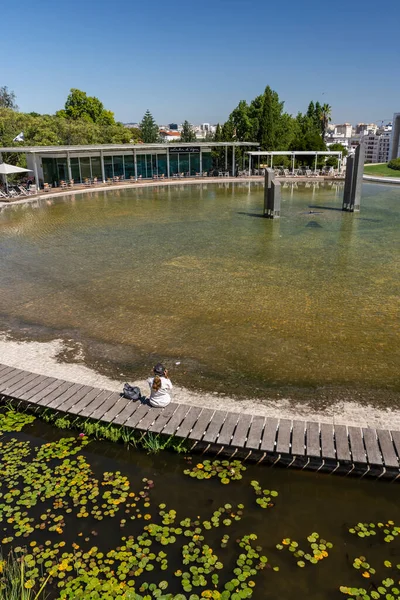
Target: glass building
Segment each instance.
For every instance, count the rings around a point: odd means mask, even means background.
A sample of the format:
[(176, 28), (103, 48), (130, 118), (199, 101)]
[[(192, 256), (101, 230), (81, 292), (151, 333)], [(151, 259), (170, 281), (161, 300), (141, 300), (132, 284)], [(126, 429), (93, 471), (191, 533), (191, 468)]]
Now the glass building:
[(63, 181), (67, 182), (73, 180), (75, 184), (90, 181), (107, 182), (117, 177), (125, 180), (152, 179), (159, 176), (167, 178), (179, 175), (189, 177), (210, 174), (214, 167), (215, 157), (218, 153), (219, 167), (234, 176), (236, 167), (235, 158), (235, 149), (240, 146), (253, 147), (259, 144), (248, 142), (196, 142), (176, 144), (115, 144), (84, 146), (63, 146), (0, 148), (0, 162), (2, 152), (21, 152), (27, 155), (27, 168), (33, 171), (36, 183), (42, 187), (44, 183), (56, 187)]

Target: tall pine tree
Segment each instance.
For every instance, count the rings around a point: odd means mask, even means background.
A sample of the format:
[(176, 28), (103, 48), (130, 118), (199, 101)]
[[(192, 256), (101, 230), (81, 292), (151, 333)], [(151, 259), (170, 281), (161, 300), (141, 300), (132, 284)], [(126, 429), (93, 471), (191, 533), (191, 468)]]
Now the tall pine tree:
[(157, 143), (159, 140), (159, 129), (152, 115), (148, 109), (147, 110), (140, 124), (141, 137), (144, 143)]

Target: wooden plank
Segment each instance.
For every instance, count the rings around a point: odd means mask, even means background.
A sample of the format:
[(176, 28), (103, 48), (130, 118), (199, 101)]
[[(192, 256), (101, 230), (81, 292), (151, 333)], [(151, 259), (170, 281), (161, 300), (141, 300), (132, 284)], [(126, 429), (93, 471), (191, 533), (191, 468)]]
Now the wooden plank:
[(398, 431), (391, 431), (391, 434), (395, 448), (397, 455), (397, 456), (400, 460), (400, 432)]
[(382, 453), (385, 467), (392, 467), (399, 468), (399, 463), (395, 452), (394, 447), (389, 431), (385, 430), (378, 429), (377, 432), (379, 443)]
[(113, 421), (113, 423), (121, 425), (126, 422), (129, 418), (138, 408), (141, 404), (139, 401), (129, 401), (129, 402), (123, 410), (116, 417)]
[(275, 452), (275, 442), (277, 434), (278, 423), (278, 419), (274, 418), (267, 418), (266, 421), (262, 440), (260, 450), (270, 452)]
[(202, 438), (208, 425), (212, 418), (215, 410), (205, 408), (202, 411), (197, 421), (194, 425), (191, 432), (189, 433), (188, 438), (198, 441)]
[(64, 412), (64, 402), (67, 400), (77, 392), (83, 387), (81, 384), (74, 383), (70, 388), (66, 390), (51, 401), (51, 402), (47, 403), (47, 407), (54, 410), (55, 409), (60, 410)]
[(107, 412), (113, 408), (116, 403), (120, 398), (119, 392), (110, 392), (107, 398), (92, 411), (91, 411), (89, 415), (91, 419), (100, 420), (105, 420), (104, 417)]
[(39, 375), (34, 379), (24, 385), (13, 391), (14, 397), (18, 397), (18, 399), (22, 399), (22, 395), (27, 394), (32, 395), (44, 386), (49, 385), (50, 382), (54, 382), (56, 379)]
[(252, 418), (250, 414), (240, 414), (238, 422), (232, 440), (231, 444), (236, 447), (243, 448), (244, 449)]
[(140, 403), (140, 405), (136, 411), (130, 416), (124, 424), (126, 427), (135, 428), (136, 426), (140, 421), (147, 413), (149, 409), (149, 405), (145, 403)]
[(88, 404), (79, 410), (80, 411), (75, 413), (83, 417), (88, 417), (98, 408), (111, 396), (112, 392), (108, 390), (103, 390)]
[(58, 381), (59, 385), (49, 394), (35, 402), (41, 406), (46, 406), (61, 395), (66, 391), (72, 387), (73, 383), (64, 381), (66, 382)]
[(17, 398), (20, 390), (24, 390), (30, 386), (35, 387), (35, 381), (38, 379), (43, 382), (44, 377), (37, 374), (32, 373), (26, 377), (21, 381), (17, 383), (13, 386), (7, 391), (7, 395)]
[(0, 378), (3, 372), (8, 370), (9, 369), (11, 368), (7, 365), (1, 364), (0, 367)]
[(369, 464), (379, 465), (383, 464), (382, 458), (378, 443), (376, 430), (373, 428), (363, 428), (364, 445), (366, 449), (368, 461)]
[(217, 443), (223, 445), (230, 445), (237, 423), (239, 419), (239, 413), (228, 413), (228, 415), (224, 422), (221, 430), (217, 439)]
[(5, 384), (6, 383), (8, 379), (10, 379), (18, 373), (23, 371), (20, 371), (22, 370), (12, 367), (7, 367), (3, 372), (0, 377), (0, 392), (1, 392), (3, 388), (3, 384)]
[(60, 380), (53, 378), (47, 378), (48, 380), (41, 383), (36, 388), (30, 389), (22, 393), (20, 391), (20, 399), (28, 401), (31, 403), (36, 404), (42, 399), (48, 395), (54, 390), (60, 386)]
[(281, 419), (279, 423), (278, 434), (277, 439), (276, 452), (279, 453), (290, 454), (290, 448), (291, 428), (292, 424), (291, 420), (285, 419)]
[(349, 426), (348, 428), (350, 444), (351, 451), (354, 462), (366, 464), (367, 462), (365, 450), (362, 436), (362, 432), (359, 427)]
[(138, 423), (135, 428), (144, 431), (148, 431), (151, 424), (159, 418), (162, 413), (162, 409), (154, 407), (147, 407), (147, 413), (143, 417)]
[(2, 392), (4, 395), (8, 395), (8, 390), (13, 388), (14, 384), (20, 382), (24, 381), (27, 379), (28, 375), (25, 371), (20, 371), (20, 372), (14, 375), (4, 383), (2, 385)]
[(177, 403), (172, 402), (167, 406), (166, 406), (160, 414), (156, 421), (149, 426), (149, 431), (157, 433), (161, 432), (173, 415), (179, 406)]
[(246, 444), (246, 448), (257, 450), (261, 447), (260, 446), (263, 434), (265, 421), (265, 417), (259, 416), (255, 416), (252, 420)]
[(305, 452), (305, 421), (293, 420), (292, 441), (292, 446), (291, 450), (293, 455), (300, 456), (304, 456)]
[(76, 393), (72, 395), (69, 399), (64, 402), (62, 408), (63, 412), (70, 412), (70, 410), (73, 406), (77, 404), (94, 389), (92, 386), (82, 386)]
[(178, 407), (171, 418), (165, 426), (162, 431), (163, 434), (168, 435), (175, 435), (176, 431), (182, 422), (189, 410), (189, 406), (181, 404), (180, 403)]
[(78, 415), (80, 413), (87, 407), (102, 393), (101, 389), (97, 388), (93, 388), (91, 391), (78, 402), (69, 408), (69, 413)]
[(320, 437), (319, 430), (319, 423), (313, 422), (307, 422), (306, 427), (306, 453), (307, 457), (320, 457), (321, 455)]
[(104, 415), (101, 419), (102, 420), (110, 423), (114, 421), (115, 417), (117, 417), (125, 408), (128, 404), (132, 403), (132, 401), (120, 395), (118, 391), (116, 400), (114, 404)]
[(321, 430), (321, 438), (322, 458), (327, 459), (336, 459), (336, 453), (334, 443), (334, 432), (333, 425), (331, 424), (322, 423), (320, 426)]
[(227, 411), (216, 410), (208, 426), (203, 438), (203, 442), (212, 443), (216, 442), (219, 433), (227, 416)]
[(190, 433), (198, 419), (202, 411), (201, 407), (192, 406), (177, 430), (175, 435), (182, 438), (186, 438)]
[(338, 461), (346, 461), (351, 462), (351, 457), (349, 447), (347, 431), (346, 427), (344, 425), (340, 425), (334, 424), (334, 433), (336, 446), (337, 456)]

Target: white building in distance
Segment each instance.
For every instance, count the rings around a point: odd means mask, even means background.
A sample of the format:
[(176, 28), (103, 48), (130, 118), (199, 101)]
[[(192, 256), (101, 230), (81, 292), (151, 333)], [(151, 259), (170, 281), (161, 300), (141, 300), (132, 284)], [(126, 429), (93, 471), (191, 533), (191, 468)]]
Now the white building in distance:
[(371, 133), (365, 135), (362, 139), (365, 145), (365, 163), (387, 163), (389, 160), (389, 156), (390, 144), (392, 136), (392, 125), (388, 124), (387, 126), (377, 130), (375, 134)]

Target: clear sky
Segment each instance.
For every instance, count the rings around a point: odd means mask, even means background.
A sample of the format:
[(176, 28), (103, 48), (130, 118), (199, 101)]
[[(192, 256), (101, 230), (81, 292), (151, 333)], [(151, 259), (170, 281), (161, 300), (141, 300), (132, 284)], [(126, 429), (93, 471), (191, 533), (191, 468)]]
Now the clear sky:
[(269, 85), (276, 90), (290, 113), (305, 111), (311, 99), (332, 105), (332, 122), (376, 122), (387, 119), (400, 110), (400, 1), (388, 0), (381, 3), (370, 0), (293, 1), (243, 0), (68, 0), (19, 0), (1, 3), (1, 50), (0, 83), (15, 91), (20, 110), (52, 113), (63, 107), (70, 88), (76, 87), (96, 96), (122, 121), (139, 121), (148, 107), (158, 123), (181, 122), (186, 119), (192, 122), (223, 122), (241, 99), (251, 100)]

